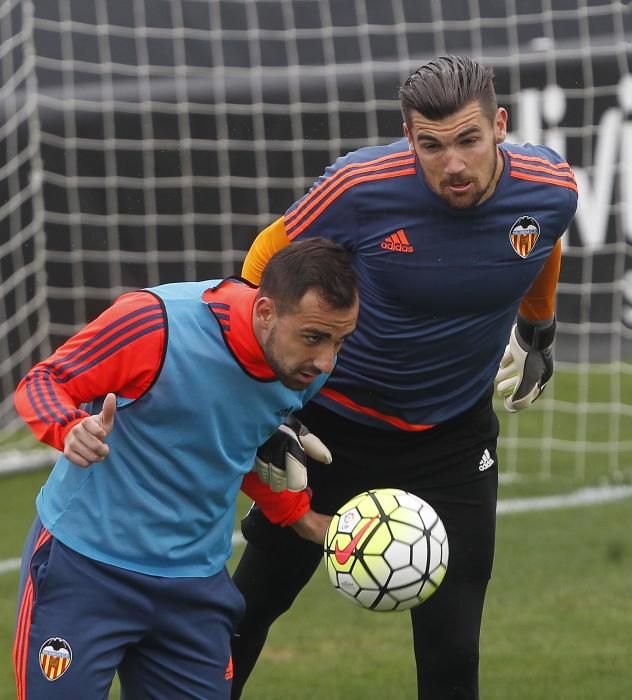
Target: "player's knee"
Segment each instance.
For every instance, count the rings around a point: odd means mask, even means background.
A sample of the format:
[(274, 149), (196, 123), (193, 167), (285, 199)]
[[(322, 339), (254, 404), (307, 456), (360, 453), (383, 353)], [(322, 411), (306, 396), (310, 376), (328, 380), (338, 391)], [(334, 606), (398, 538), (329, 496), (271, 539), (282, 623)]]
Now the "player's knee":
[(273, 624), (275, 620), (290, 609), (296, 596), (274, 591), (271, 595), (246, 600), (246, 611), (238, 628), (241, 635), (245, 634), (244, 630), (249, 629), (267, 629)]
[(242, 521), (242, 531), (247, 542), (246, 548), (234, 573), (233, 580), (244, 597), (246, 604), (246, 611), (242, 627), (260, 628), (269, 626), (278, 617), (288, 610), (319, 564), (322, 559), (322, 548), (301, 538), (288, 528), (282, 528), (269, 522), (256, 506), (247, 515)]
[(267, 629), (275, 620), (289, 609), (300, 591), (299, 587), (293, 585), (292, 581), (274, 580), (262, 580), (259, 584), (250, 576), (246, 579), (242, 571), (237, 571), (234, 578), (234, 582), (244, 597), (245, 603), (245, 612), (239, 625), (239, 629)]

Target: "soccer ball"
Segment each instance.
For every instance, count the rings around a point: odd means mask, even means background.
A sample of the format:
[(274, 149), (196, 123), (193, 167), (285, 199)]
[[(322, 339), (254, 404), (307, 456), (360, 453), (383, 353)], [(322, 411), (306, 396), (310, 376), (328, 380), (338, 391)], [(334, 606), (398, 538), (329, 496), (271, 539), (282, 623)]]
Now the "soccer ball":
[(429, 598), (439, 586), (446, 574), (449, 553), (447, 536), (443, 523), (431, 505), (415, 495), (399, 489), (383, 488), (361, 493), (342, 506), (333, 517), (328, 529), (324, 546), (325, 565), (332, 585), (347, 599), (365, 608), (376, 611), (398, 611), (412, 608)]

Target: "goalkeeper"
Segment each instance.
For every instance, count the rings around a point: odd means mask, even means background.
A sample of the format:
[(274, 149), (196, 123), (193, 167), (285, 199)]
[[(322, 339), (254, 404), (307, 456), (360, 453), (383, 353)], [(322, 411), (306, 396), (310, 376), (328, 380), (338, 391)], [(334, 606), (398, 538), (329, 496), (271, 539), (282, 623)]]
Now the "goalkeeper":
[[(241, 485), (274, 523), (291, 524), (305, 537), (322, 538), (322, 524), (298, 501), (263, 484), (252, 470), (257, 449), (282, 423), (283, 417), (308, 401), (327, 379), (343, 340), (354, 330), (358, 308), (356, 277), (346, 250), (331, 242), (317, 237), (281, 251), (268, 263), (259, 290), (237, 278), (166, 285), (125, 295), (28, 373), (15, 392), (16, 407), (38, 438), (63, 452), (37, 498), (37, 516), (24, 550), (14, 655), (18, 700), (105, 699), (117, 669), (126, 698), (229, 698), (231, 685), (230, 636), (243, 611), (243, 601), (224, 567), (230, 553), (236, 495)], [(313, 450), (314, 436), (295, 436), (293, 452), (300, 463), (300, 443)]]
[[(424, 700), (478, 699), (479, 638), (483, 606), (494, 554), (498, 468), (497, 447), (498, 421), (491, 406), (495, 375), (508, 411), (523, 410), (537, 399), (553, 371), (551, 348), (555, 333), (554, 300), (561, 259), (561, 237), (577, 209), (577, 188), (571, 169), (558, 154), (543, 146), (504, 143), (508, 114), (497, 105), (492, 70), (465, 57), (440, 57), (419, 68), (400, 89), (404, 137), (390, 145), (362, 148), (338, 159), (283, 216), (259, 234), (245, 261), (242, 274), (256, 284), (272, 252), (313, 236), (327, 236), (352, 252), (360, 283), (361, 306), (357, 331), (345, 346), (329, 382), (297, 417), (332, 450), (331, 466), (308, 463), (312, 511), (330, 515), (351, 497), (368, 488), (397, 487), (429, 500), (443, 520), (449, 536), (450, 562), (445, 580), (431, 599), (411, 611), (419, 693)], [(238, 698), (264, 644), (271, 623), (289, 608), (322, 560), (322, 548), (270, 523), (256, 506), (241, 524), (248, 543), (233, 578), (246, 599), (246, 612), (233, 643), (235, 670), (233, 697)]]

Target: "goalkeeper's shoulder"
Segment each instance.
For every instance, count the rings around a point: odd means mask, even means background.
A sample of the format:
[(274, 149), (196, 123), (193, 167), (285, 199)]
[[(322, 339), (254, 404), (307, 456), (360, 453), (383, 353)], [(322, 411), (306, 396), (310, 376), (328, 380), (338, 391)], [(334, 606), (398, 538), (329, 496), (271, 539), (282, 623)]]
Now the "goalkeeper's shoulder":
[(523, 194), (532, 197), (534, 208), (541, 209), (553, 205), (555, 211), (559, 211), (563, 219), (562, 223), (565, 228), (575, 214), (578, 197), (578, 188), (575, 175), (571, 166), (566, 160), (550, 147), (542, 145), (505, 143), (500, 145), (507, 157), (511, 181), (518, 187)]
[(281, 217), (272, 223), (258, 234), (251, 246), (246, 256), (243, 264), (241, 273), (243, 277), (252, 283), (259, 285), (263, 271), (269, 259), (277, 252), (287, 246), (290, 242), (285, 229), (283, 218)]

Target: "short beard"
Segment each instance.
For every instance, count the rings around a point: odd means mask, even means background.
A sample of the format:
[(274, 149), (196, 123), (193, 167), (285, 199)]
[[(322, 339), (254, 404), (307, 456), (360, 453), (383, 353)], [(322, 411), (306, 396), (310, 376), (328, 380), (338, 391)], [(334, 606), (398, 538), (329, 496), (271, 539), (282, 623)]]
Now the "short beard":
[(275, 358), (273, 349), (276, 336), (276, 329), (273, 327), (262, 349), (266, 360), (268, 364), (276, 376), (277, 380), (281, 382), (284, 386), (294, 391), (301, 391), (306, 389), (310, 384), (298, 381), (300, 380), (293, 379)]
[(451, 207), (458, 209), (463, 209), (476, 207), (486, 195), (491, 196), (490, 188), (495, 187), (496, 174), (498, 169), (498, 149), (495, 143), (493, 147), (494, 153), (494, 166), (486, 187), (476, 190), (469, 201), (465, 202), (460, 202), (456, 196), (454, 199), (451, 197), (442, 197)]

